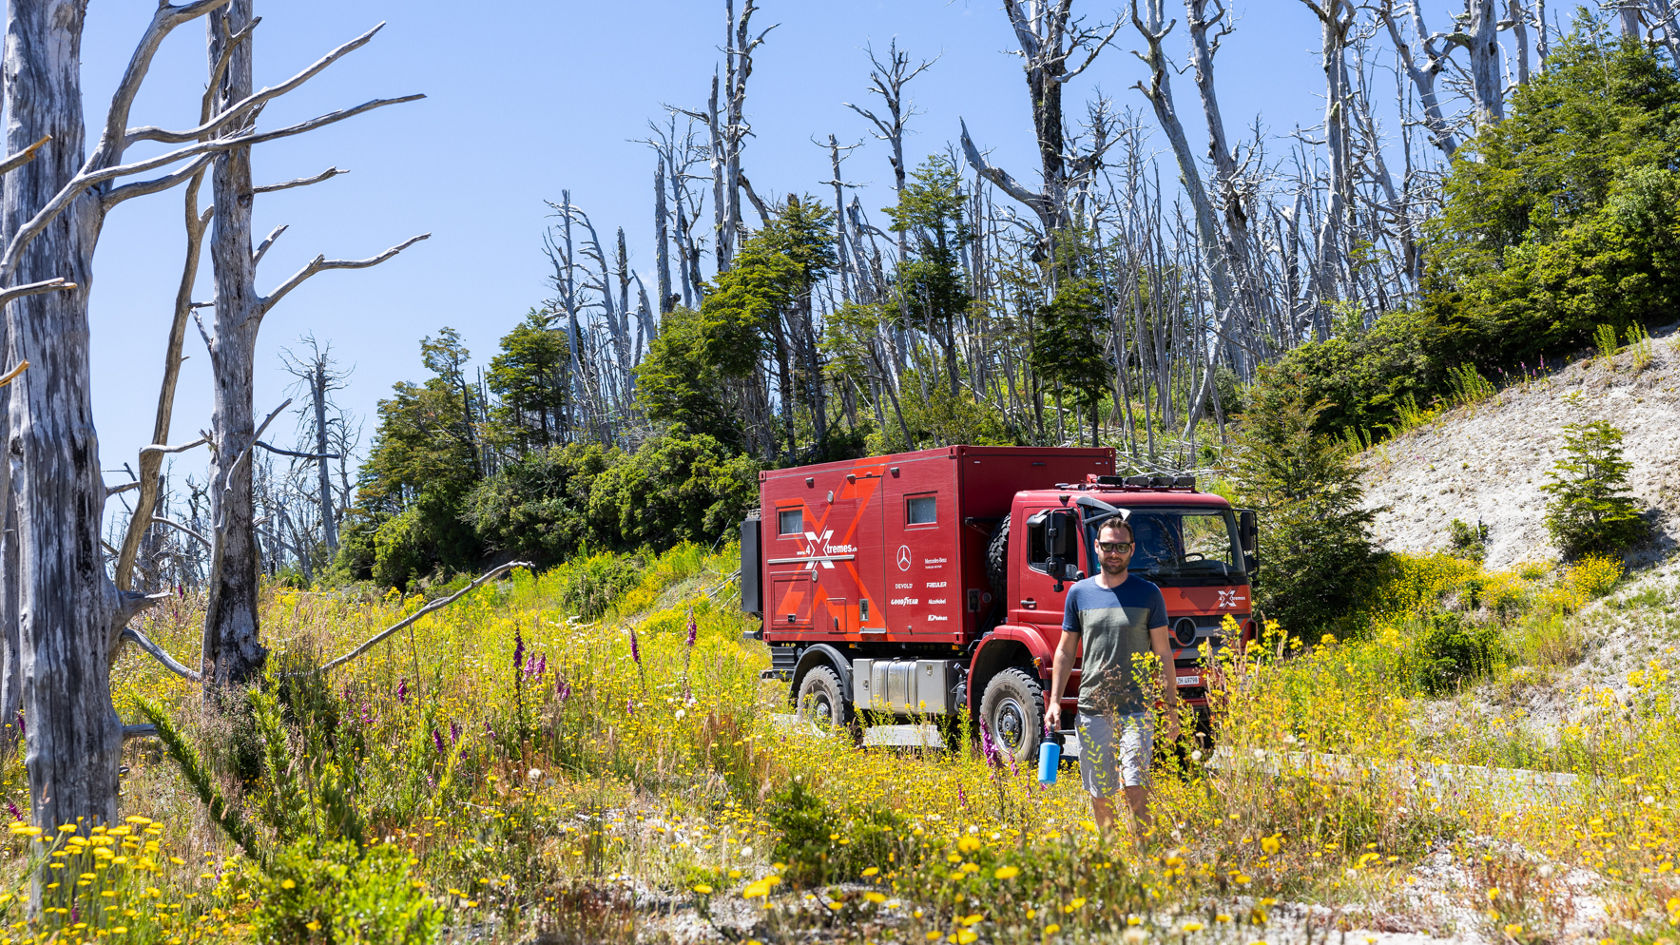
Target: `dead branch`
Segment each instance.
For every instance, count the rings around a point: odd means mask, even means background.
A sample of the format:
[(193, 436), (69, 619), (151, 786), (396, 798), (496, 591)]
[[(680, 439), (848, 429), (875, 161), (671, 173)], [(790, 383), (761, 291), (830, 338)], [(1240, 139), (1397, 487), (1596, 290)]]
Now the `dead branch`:
[(101, 198), (102, 205), (106, 211), (129, 199), (161, 192), (195, 176), (214, 159), (214, 154), (203, 154), (181, 169), (156, 178), (124, 185), (107, 191)]
[(289, 228), (289, 224), (281, 224), (274, 229), (259, 245), (253, 253), (252, 264), (253, 268), (258, 265), (271, 247), (285, 231)]
[(316, 460), (327, 459), (340, 459), (340, 453), (308, 453), (278, 448), (259, 440), (255, 443), (271, 453), (295, 458)]
[(323, 673), (330, 671), (365, 653), (374, 646), (428, 614), (447, 606), (496, 577), (515, 568), (533, 568), (532, 563), (523, 561), (515, 561), (498, 566), (475, 579), (466, 587), (452, 595), (432, 602), (409, 616), (387, 628), (346, 654), (328, 662), (320, 668)]
[(319, 183), (349, 172), (348, 170), (340, 169), (334, 166), (312, 177), (296, 179), (289, 181), (268, 185), (253, 188), (252, 193), (257, 194), (271, 193)]
[(141, 488), (142, 483), (138, 480), (113, 487), (107, 487), (106, 492), (107, 498)]
[(368, 268), (388, 260), (415, 243), (429, 238), (429, 232), (412, 237), (384, 251), (376, 256), (359, 260), (328, 259), (323, 255), (319, 255), (294, 274), (272, 293), (261, 300), (257, 307), (259, 317), (267, 312), (290, 292), (309, 278), (323, 271), (337, 269), (355, 269)]
[(211, 540), (199, 532), (182, 523), (166, 517), (153, 515), (151, 519), (152, 523), (165, 525), (176, 529), (204, 544), (208, 548), (213, 547)]
[(203, 136), (231, 123), (235, 119), (252, 112), (273, 99), (295, 89), (347, 54), (367, 44), (386, 23), (381, 22), (370, 30), (332, 50), (311, 65), (279, 85), (263, 89), (228, 107), (225, 111), (194, 128), (181, 131), (172, 131), (150, 126), (127, 130), (125, 144), (146, 140), (164, 143), (180, 143), (199, 140)]
[(190, 682), (198, 683), (202, 682), (201, 674), (176, 661), (158, 645), (139, 631), (131, 627), (125, 627), (121, 634), (122, 639), (132, 642), (157, 660), (166, 668)]
[(131, 591), (119, 591), (116, 611), (113, 616), (114, 623), (124, 626), (141, 613), (171, 597), (171, 592), (165, 591), (148, 594)]
[(28, 221), (17, 229), (0, 264), (0, 279), (12, 272), (27, 245), (61, 212), (87, 190), (111, 180), (168, 166), (185, 159), (302, 134), (380, 107), (418, 100), (425, 97), (420, 93), (388, 99), (375, 99), (357, 106), (336, 111), (272, 131), (192, 144), (141, 161), (94, 170), (83, 170), (74, 177)]
[(181, 453), (209, 442), (209, 436), (202, 436), (197, 439), (184, 444), (173, 446), (162, 444), (155, 444), (144, 446), (139, 450), (140, 454), (155, 453), (167, 454), (176, 453)]
[(52, 135), (44, 135), (37, 141), (20, 151), (0, 161), (0, 176), (23, 165), (34, 159), (40, 148), (52, 139)]
[(0, 376), (0, 387), (5, 387), (11, 383), (25, 371), (29, 366), (29, 362), (26, 360), (20, 362), (17, 366), (7, 372), (4, 376)]
[(0, 291), (0, 308), (18, 298), (39, 294), (50, 291), (71, 290), (78, 288), (77, 284), (60, 277), (54, 279), (41, 281), (20, 286), (13, 287)]

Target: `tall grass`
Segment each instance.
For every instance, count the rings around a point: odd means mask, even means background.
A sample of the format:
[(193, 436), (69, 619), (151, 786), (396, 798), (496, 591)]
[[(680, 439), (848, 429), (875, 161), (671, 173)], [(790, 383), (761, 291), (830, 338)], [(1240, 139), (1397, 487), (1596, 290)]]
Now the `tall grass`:
[[(1392, 558), (1351, 639), (1304, 644), (1270, 626), (1260, 644), (1225, 656), (1216, 675), (1217, 749), (1163, 755), (1143, 843), (1098, 834), (1073, 769), (1050, 786), (970, 751), (882, 751), (785, 723), (785, 684), (758, 680), (768, 658), (719, 584), (736, 567), (735, 552), (686, 546), (664, 554), (577, 562), (482, 589), (344, 668), (310, 697), (330, 700), (332, 737), (287, 723), (265, 734), (273, 770), (285, 739), (302, 772), (349, 764), (341, 783), (373, 843), (400, 850), (422, 895), (481, 940), (625, 940), (662, 934), (650, 897), (729, 938), (1014, 942), (1112, 940), (1133, 929), (1185, 941), (1282, 941), (1305, 933), (1271, 914), (1306, 902), (1358, 923), (1409, 909), (1409, 881), (1426, 858), (1448, 856), (1468, 880), (1444, 893), (1518, 941), (1580, 933), (1569, 914), (1582, 869), (1616, 897), (1617, 918), (1585, 933), (1656, 937), (1666, 929), (1680, 832), (1680, 734), (1674, 725), (1677, 655), (1661, 652), (1618, 688), (1596, 684), (1554, 739), (1534, 734), (1514, 713), (1483, 720), (1469, 695), (1433, 698), (1428, 683), (1440, 657), (1424, 641), (1441, 619), (1495, 635), (1507, 656), (1458, 682), (1465, 694), (1571, 664), (1596, 626), (1590, 603), (1616, 588), (1621, 573), (1609, 562), (1495, 572), (1446, 556)], [(288, 929), (327, 906), (231, 879), (249, 867), (198, 807), (181, 807), (188, 786), (154, 751), (131, 748), (124, 811), (149, 818), (158, 876), (117, 903), (165, 929), (164, 916), (205, 917), (217, 940), (251, 940), (253, 924)], [(280, 652), (337, 653), (421, 605), (418, 599), (274, 590), (263, 602), (264, 626)], [(1426, 774), (1443, 763), (1517, 765), (1576, 774), (1587, 787), (1530, 806), (1435, 785)], [(117, 666), (124, 712), (141, 696), (164, 708), (212, 766), (225, 735), (198, 721), (195, 694), (131, 656)], [(207, 772), (251, 822), (319, 777), (231, 782), (225, 770)], [(201, 604), (190, 599), (151, 615), (148, 633), (185, 654)], [(111, 935), (120, 912), (80, 915), (86, 926), (25, 919), (13, 938)], [(7, 875), (17, 896), (27, 858), (47, 848), (14, 830)], [(606, 594), (576, 594), (581, 575), (634, 571), (634, 582)], [(391, 889), (352, 869), (337, 907)], [(3, 793), (23, 809), (29, 797), (13, 760)], [(287, 860), (298, 876), (323, 877), (309, 851)], [(582, 599), (600, 609), (590, 620), (565, 607)]]

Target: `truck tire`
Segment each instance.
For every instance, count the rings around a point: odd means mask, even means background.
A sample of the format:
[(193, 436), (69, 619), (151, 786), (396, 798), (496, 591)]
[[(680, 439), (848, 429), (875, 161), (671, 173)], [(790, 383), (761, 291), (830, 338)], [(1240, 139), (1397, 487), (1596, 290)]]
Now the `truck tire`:
[(820, 726), (840, 729), (848, 727), (851, 720), (851, 705), (843, 696), (840, 678), (834, 670), (827, 666), (812, 667), (802, 678), (797, 689), (795, 701), (797, 718), (808, 720)]
[(1006, 514), (995, 528), (988, 542), (985, 562), (989, 588), (997, 605), (1002, 607), (1007, 598), (1008, 553), (1010, 529), (1010, 517)]
[(988, 681), (980, 704), (980, 721), (990, 732), (998, 751), (1020, 763), (1035, 763), (1043, 726), (1044, 697), (1040, 682), (1025, 670), (1012, 667), (1001, 671)]

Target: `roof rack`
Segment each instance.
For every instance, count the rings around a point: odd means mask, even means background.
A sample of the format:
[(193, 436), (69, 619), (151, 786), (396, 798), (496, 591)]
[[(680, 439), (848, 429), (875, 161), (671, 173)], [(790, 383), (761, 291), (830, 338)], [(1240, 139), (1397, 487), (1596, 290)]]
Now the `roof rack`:
[(1093, 474), (1087, 477), (1088, 485), (1104, 488), (1131, 491), (1154, 490), (1152, 491), (1173, 490), (1196, 491), (1196, 479), (1194, 475), (1170, 475), (1162, 474), (1126, 476)]

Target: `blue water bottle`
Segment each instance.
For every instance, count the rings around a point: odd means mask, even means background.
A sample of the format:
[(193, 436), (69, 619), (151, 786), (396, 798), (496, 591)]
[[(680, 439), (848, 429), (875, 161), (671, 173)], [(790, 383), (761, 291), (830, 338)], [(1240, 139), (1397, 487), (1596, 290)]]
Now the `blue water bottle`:
[(1057, 778), (1061, 753), (1061, 745), (1062, 737), (1059, 732), (1049, 732), (1041, 743), (1039, 755), (1038, 780), (1045, 785), (1054, 784)]

